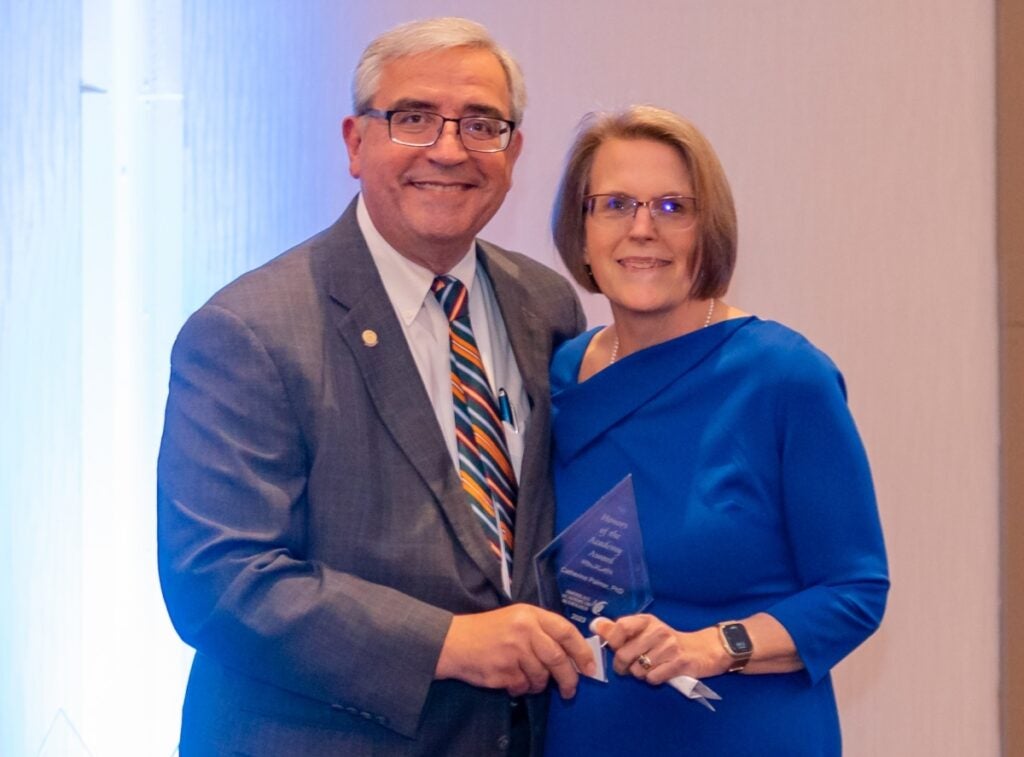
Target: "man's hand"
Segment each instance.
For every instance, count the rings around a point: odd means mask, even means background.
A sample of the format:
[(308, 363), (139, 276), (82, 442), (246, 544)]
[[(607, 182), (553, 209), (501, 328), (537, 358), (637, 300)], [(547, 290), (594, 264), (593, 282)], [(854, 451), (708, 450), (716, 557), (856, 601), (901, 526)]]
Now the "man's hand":
[(542, 692), (552, 676), (563, 699), (574, 696), (578, 681), (577, 669), (591, 675), (595, 666), (591, 650), (575, 627), (561, 616), (531, 605), (517, 604), (496, 610), (471, 615), (456, 615), (453, 619), (438, 660), (435, 674), (438, 679), (455, 678), (480, 687), (505, 689), (513, 696)]

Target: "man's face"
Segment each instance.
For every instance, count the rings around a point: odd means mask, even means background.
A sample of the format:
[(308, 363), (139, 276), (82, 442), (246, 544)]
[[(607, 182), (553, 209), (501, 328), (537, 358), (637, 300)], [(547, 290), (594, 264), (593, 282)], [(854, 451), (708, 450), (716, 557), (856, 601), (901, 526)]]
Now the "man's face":
[[(467, 152), (452, 123), (448, 123), (434, 146), (414, 147), (391, 143), (385, 119), (349, 116), (342, 126), (349, 155), (351, 176), (360, 179), (363, 198), (376, 228), (399, 253), (437, 273), (446, 272), (469, 249), (471, 242), (499, 208), (511, 184), (512, 169), (520, 151), (523, 137), (516, 131), (507, 150), (496, 153)], [(497, 58), (488, 51), (470, 48), (455, 48), (396, 59), (385, 66), (371, 107), (381, 110), (409, 109), (434, 112), (450, 118), (481, 114), (510, 120), (510, 102), (506, 76)]]

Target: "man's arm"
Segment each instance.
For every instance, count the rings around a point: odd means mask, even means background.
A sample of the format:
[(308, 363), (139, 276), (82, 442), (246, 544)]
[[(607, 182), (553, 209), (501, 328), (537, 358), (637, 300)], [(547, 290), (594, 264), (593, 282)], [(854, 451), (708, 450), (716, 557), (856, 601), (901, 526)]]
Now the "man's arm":
[[(307, 697), (370, 713), (379, 723), (412, 737), (453, 622), (450, 612), (383, 585), (368, 581), (307, 558), (306, 517), (310, 459), (309, 440), (304, 438), (289, 389), (260, 339), (239, 317), (224, 308), (209, 305), (188, 321), (175, 346), (165, 429), (159, 464), (159, 561), (163, 589), (172, 620), (184, 640), (222, 664), (254, 678)], [(515, 688), (513, 683), (477, 674), (481, 668), (517, 666), (536, 670), (533, 640), (513, 650), (495, 644), (443, 672), (477, 685)], [(547, 655), (542, 626), (536, 626), (537, 645)]]
[(307, 559), (305, 524), (309, 453), (286, 388), (273, 361), (252, 330), (233, 313), (209, 305), (188, 321), (175, 345), (166, 418), (158, 471), (159, 574), (173, 625), (186, 642), (225, 665), (257, 679), (304, 696), (369, 712), (402, 734), (413, 734), (452, 614), (407, 595)]

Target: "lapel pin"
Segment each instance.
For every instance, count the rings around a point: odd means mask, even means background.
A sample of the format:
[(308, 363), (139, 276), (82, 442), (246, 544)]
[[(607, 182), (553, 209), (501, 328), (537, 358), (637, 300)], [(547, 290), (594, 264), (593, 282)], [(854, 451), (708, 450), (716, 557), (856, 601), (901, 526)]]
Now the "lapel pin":
[(361, 337), (364, 345), (371, 348), (377, 346), (379, 341), (377, 333), (371, 329), (367, 329), (362, 332)]

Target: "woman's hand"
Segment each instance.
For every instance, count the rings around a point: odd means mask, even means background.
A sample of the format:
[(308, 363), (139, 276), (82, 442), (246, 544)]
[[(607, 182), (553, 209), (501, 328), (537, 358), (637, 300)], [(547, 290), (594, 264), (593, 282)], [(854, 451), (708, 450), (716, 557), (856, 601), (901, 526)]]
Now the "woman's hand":
[(725, 673), (732, 664), (732, 660), (723, 647), (716, 627), (711, 627), (693, 632), (681, 632), (675, 630), (653, 615), (641, 614), (621, 618), (617, 621), (605, 620), (594, 625), (594, 630), (615, 652), (613, 668), (617, 674), (624, 675), (629, 674), (654, 685), (661, 684), (678, 675), (687, 675), (697, 678), (709, 677)]
[[(628, 674), (657, 686), (680, 674), (700, 678), (725, 674), (735, 662), (726, 651), (716, 625), (692, 632), (677, 631), (653, 615), (639, 614), (620, 618), (616, 621), (604, 620), (595, 623), (593, 629), (615, 652), (613, 669), (620, 675)], [(753, 643), (754, 651), (751, 659), (741, 674), (787, 673), (802, 669), (803, 663), (788, 632), (772, 615), (761, 612), (742, 620)]]

